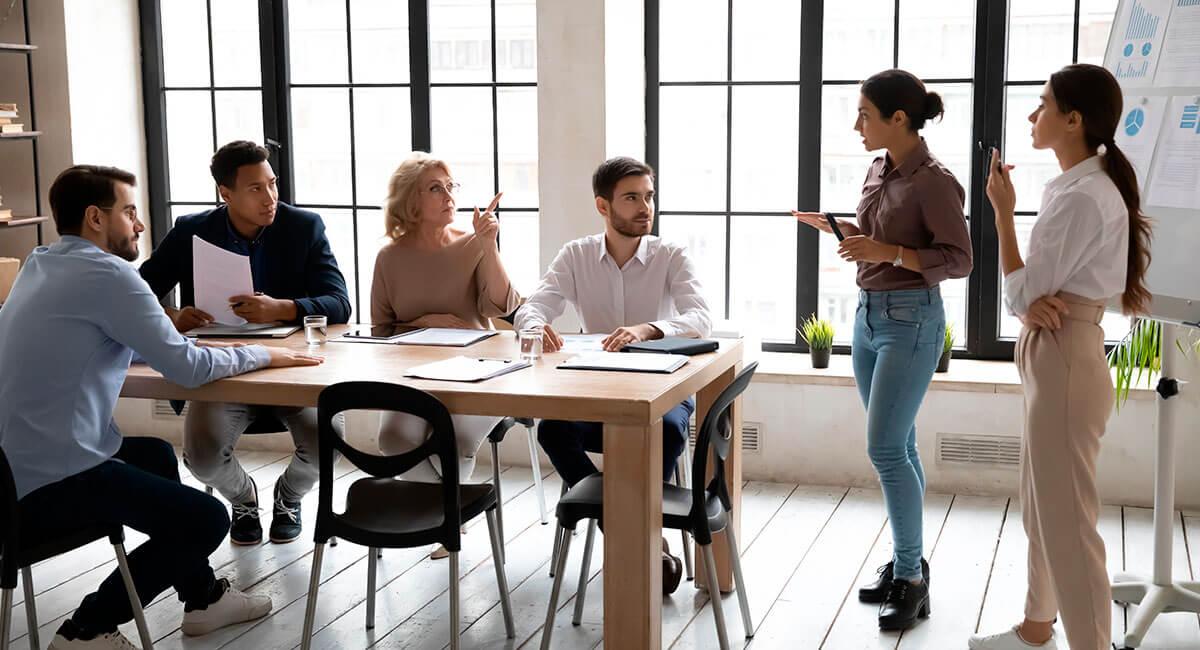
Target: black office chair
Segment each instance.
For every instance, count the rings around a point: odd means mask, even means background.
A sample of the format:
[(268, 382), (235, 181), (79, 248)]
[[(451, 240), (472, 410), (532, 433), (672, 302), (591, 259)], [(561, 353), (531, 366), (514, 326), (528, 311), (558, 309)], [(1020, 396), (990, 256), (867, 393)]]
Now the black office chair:
[(153, 644), (144, 617), (144, 613), (131, 577), (123, 544), (124, 540), (123, 527), (119, 525), (91, 525), (47, 539), (36, 531), (22, 531), (19, 524), (18, 500), (11, 468), (4, 453), (0, 449), (0, 586), (3, 611), (0, 615), (0, 648), (8, 649), (12, 622), (13, 593), (16, 587), (18, 569), (22, 572), (29, 645), (32, 650), (40, 650), (40, 643), (31, 566), (44, 560), (72, 551), (101, 538), (108, 537), (113, 546), (142, 644), (143, 650), (152, 650)]
[[(319, 442), (319, 497), (315, 531), (315, 545), (302, 641), (302, 650), (310, 650), (324, 546), (332, 536), (369, 547), (366, 628), (374, 628), (376, 561), (378, 548), (407, 548), (439, 543), (449, 551), (450, 647), (455, 650), (459, 647), (459, 591), (458, 553), (461, 547), (460, 525), (482, 513), (486, 514), (507, 637), (516, 638), (495, 515), (498, 500), (494, 486), (487, 484), (459, 484), (457, 452), (452, 421), (446, 407), (432, 395), (410, 387), (378, 382), (345, 382), (325, 387), (318, 399)], [(398, 455), (381, 456), (357, 450), (336, 434), (332, 422), (336, 413), (357, 409), (407, 412), (429, 422), (434, 432), (415, 450)], [(344, 513), (333, 512), (333, 465), (337, 452), (372, 477), (356, 480), (348, 489)], [(423, 483), (394, 478), (436, 454), (442, 469), (442, 483)]]
[[(725, 460), (728, 454), (731, 435), (730, 408), (747, 387), (757, 366), (756, 362), (747, 366), (717, 398), (705, 418), (697, 437), (691, 476), (691, 490), (665, 483), (663, 487), (663, 528), (688, 530), (703, 549), (707, 575), (707, 586), (714, 612), (720, 648), (727, 650), (729, 646), (712, 548), (712, 534), (724, 530), (729, 544), (738, 598), (747, 639), (754, 636), (740, 560), (740, 553), (732, 527), (728, 526), (732, 504), (725, 485)], [(580, 520), (588, 519), (589, 523), (572, 624), (580, 625), (590, 568), (590, 563), (596, 523), (603, 525), (603, 473), (596, 473), (579, 482), (559, 501), (556, 512), (562, 535), (562, 546), (543, 631), (541, 649), (548, 650), (571, 538), (570, 532)], [(705, 482), (710, 447), (714, 457), (714, 475), (706, 487)]]

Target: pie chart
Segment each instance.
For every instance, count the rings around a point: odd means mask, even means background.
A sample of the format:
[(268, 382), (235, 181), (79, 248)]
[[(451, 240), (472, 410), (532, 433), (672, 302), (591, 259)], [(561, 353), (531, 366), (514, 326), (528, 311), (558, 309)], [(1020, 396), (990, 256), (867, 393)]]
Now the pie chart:
[(1134, 47), (1133, 44), (1126, 44), (1123, 51), (1124, 52), (1124, 56), (1128, 57), (1132, 55)]
[(1143, 56), (1148, 56), (1151, 51), (1151, 43), (1147, 42), (1142, 46), (1141, 51)]
[(1124, 123), (1125, 131), (1129, 136), (1134, 136), (1140, 131), (1144, 123), (1144, 111), (1140, 108), (1134, 108), (1127, 116)]

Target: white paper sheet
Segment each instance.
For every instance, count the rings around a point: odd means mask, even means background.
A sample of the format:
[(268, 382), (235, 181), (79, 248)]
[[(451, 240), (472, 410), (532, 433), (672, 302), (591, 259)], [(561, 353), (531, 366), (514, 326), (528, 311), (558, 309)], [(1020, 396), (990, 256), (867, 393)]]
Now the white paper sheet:
[(564, 343), (561, 352), (577, 354), (587, 352), (603, 352), (603, 347), (602, 340), (608, 336), (605, 334), (564, 334), (562, 336)]
[(568, 369), (575, 369), (670, 373), (687, 363), (688, 357), (682, 355), (649, 353), (603, 352), (582, 354), (559, 364), (557, 368)]
[(1155, 78), (1155, 85), (1159, 87), (1200, 85), (1200, 3), (1195, 0), (1174, 0), (1174, 4), (1165, 36)]
[(1158, 139), (1168, 98), (1161, 96), (1126, 95), (1124, 99), (1124, 115), (1118, 127), (1115, 139), (1116, 144), (1131, 162), (1136, 171), (1139, 188), (1144, 192), (1156, 143)]
[(193, 274), (195, 306), (213, 317), (215, 323), (227, 325), (241, 325), (248, 322), (234, 313), (230, 306), (230, 297), (241, 295), (250, 295), (254, 293), (249, 257), (228, 251), (193, 235)]
[(1174, 0), (1132, 0), (1112, 28), (1117, 44), (1114, 55), (1105, 64), (1124, 88), (1148, 87), (1152, 85), (1161, 52), (1169, 14)]
[(1172, 97), (1163, 125), (1152, 177), (1146, 200), (1147, 205), (1195, 210), (1200, 206), (1200, 106), (1194, 96)]
[(527, 361), (492, 359), (480, 359), (461, 356), (413, 367), (404, 376), (447, 381), (478, 381), (501, 375), (531, 366)]
[(417, 345), (463, 347), (498, 334), (498, 331), (462, 329), (439, 328), (426, 328), (404, 334), (394, 340), (394, 344), (409, 345)]

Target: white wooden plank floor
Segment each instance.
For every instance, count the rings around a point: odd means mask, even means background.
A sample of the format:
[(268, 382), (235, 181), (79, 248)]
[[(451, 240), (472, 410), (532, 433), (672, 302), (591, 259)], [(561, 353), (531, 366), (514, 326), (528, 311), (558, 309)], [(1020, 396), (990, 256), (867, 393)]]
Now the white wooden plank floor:
[[(965, 648), (966, 637), (976, 630), (997, 631), (1017, 621), (1023, 610), (1026, 544), (1017, 499), (929, 494), (926, 501), (925, 542), (933, 573), (932, 616), (904, 634), (878, 632), (874, 608), (857, 602), (856, 586), (873, 578), (876, 567), (890, 559), (892, 545), (880, 492), (870, 489), (746, 482), (743, 494), (743, 561), (756, 637), (745, 642), (736, 596), (728, 593), (723, 601), (731, 642), (753, 648), (906, 649)], [(325, 649), (399, 648), (442, 649), (448, 644), (447, 561), (428, 559), (428, 549), (387, 550), (378, 564), (376, 627), (365, 628), (366, 550), (344, 542), (326, 550), (313, 647)], [(537, 648), (552, 582), (547, 573), (554, 525), (540, 526), (530, 469), (510, 466), (502, 472), (508, 578), (517, 633), (516, 640), (506, 640), (485, 520), (481, 517), (469, 524), (460, 556), (461, 627), (463, 648)], [(275, 609), (269, 617), (196, 638), (184, 637), (179, 630), (183, 609), (172, 592), (145, 606), (156, 648), (290, 650), (298, 646), (311, 563), (312, 542), (300, 542), (242, 547), (224, 544), (210, 559), (219, 576), (228, 576), (239, 588), (271, 595)], [(35, 566), (33, 576), (42, 646), (47, 646), (59, 624), (115, 565), (110, 545), (102, 541)], [(602, 648), (602, 534), (598, 534), (581, 626), (570, 624), (586, 530), (582, 527), (572, 546), (553, 631), (553, 648)], [(1107, 546), (1109, 571), (1148, 572), (1151, 564), (1152, 513), (1147, 508), (1105, 506), (1100, 527)], [(709, 596), (685, 581), (676, 593), (663, 601), (663, 647), (680, 649), (717, 647)], [(1142, 647), (1148, 649), (1200, 649), (1200, 621), (1195, 615), (1174, 612), (1156, 621)], [(1193, 579), (1200, 514), (1179, 512), (1175, 519), (1174, 576)], [(256, 481), (263, 503), (289, 460), (282, 452), (246, 452), (237, 454)], [(16, 590), (11, 650), (29, 647), (22, 590)], [(546, 497), (552, 510), (561, 485), (551, 470), (544, 475)], [(1113, 633), (1121, 636), (1132, 612), (1114, 604)], [(343, 465), (337, 479), (341, 491), (361, 474)], [(304, 501), (305, 523), (312, 523), (316, 493)], [(128, 530), (127, 547), (135, 547), (145, 536)], [(678, 553), (679, 534), (668, 532), (668, 541)], [(181, 466), (185, 483), (199, 485)], [(475, 480), (489, 475), (482, 462)], [(131, 625), (124, 630), (134, 640), (137, 636)]]

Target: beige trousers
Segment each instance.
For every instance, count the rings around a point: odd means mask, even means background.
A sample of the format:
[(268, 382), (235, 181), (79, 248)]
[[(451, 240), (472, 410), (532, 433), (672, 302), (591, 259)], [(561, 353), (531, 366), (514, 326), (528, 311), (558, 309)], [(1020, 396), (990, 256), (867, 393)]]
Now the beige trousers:
[(1025, 397), (1025, 429), (1020, 481), (1024, 528), (1028, 536), (1028, 588), (1025, 614), (1029, 620), (1047, 622), (1060, 615), (1071, 650), (1110, 650), (1111, 590), (1106, 568), (1104, 544), (1097, 530), (1100, 502), (1095, 476), (1101, 438), (1114, 401), (1114, 390), (1103, 347), (1104, 337), (1100, 322), (1104, 303), (1067, 293), (1058, 294), (1070, 310), (1059, 330), (1023, 328), (1014, 353)]

